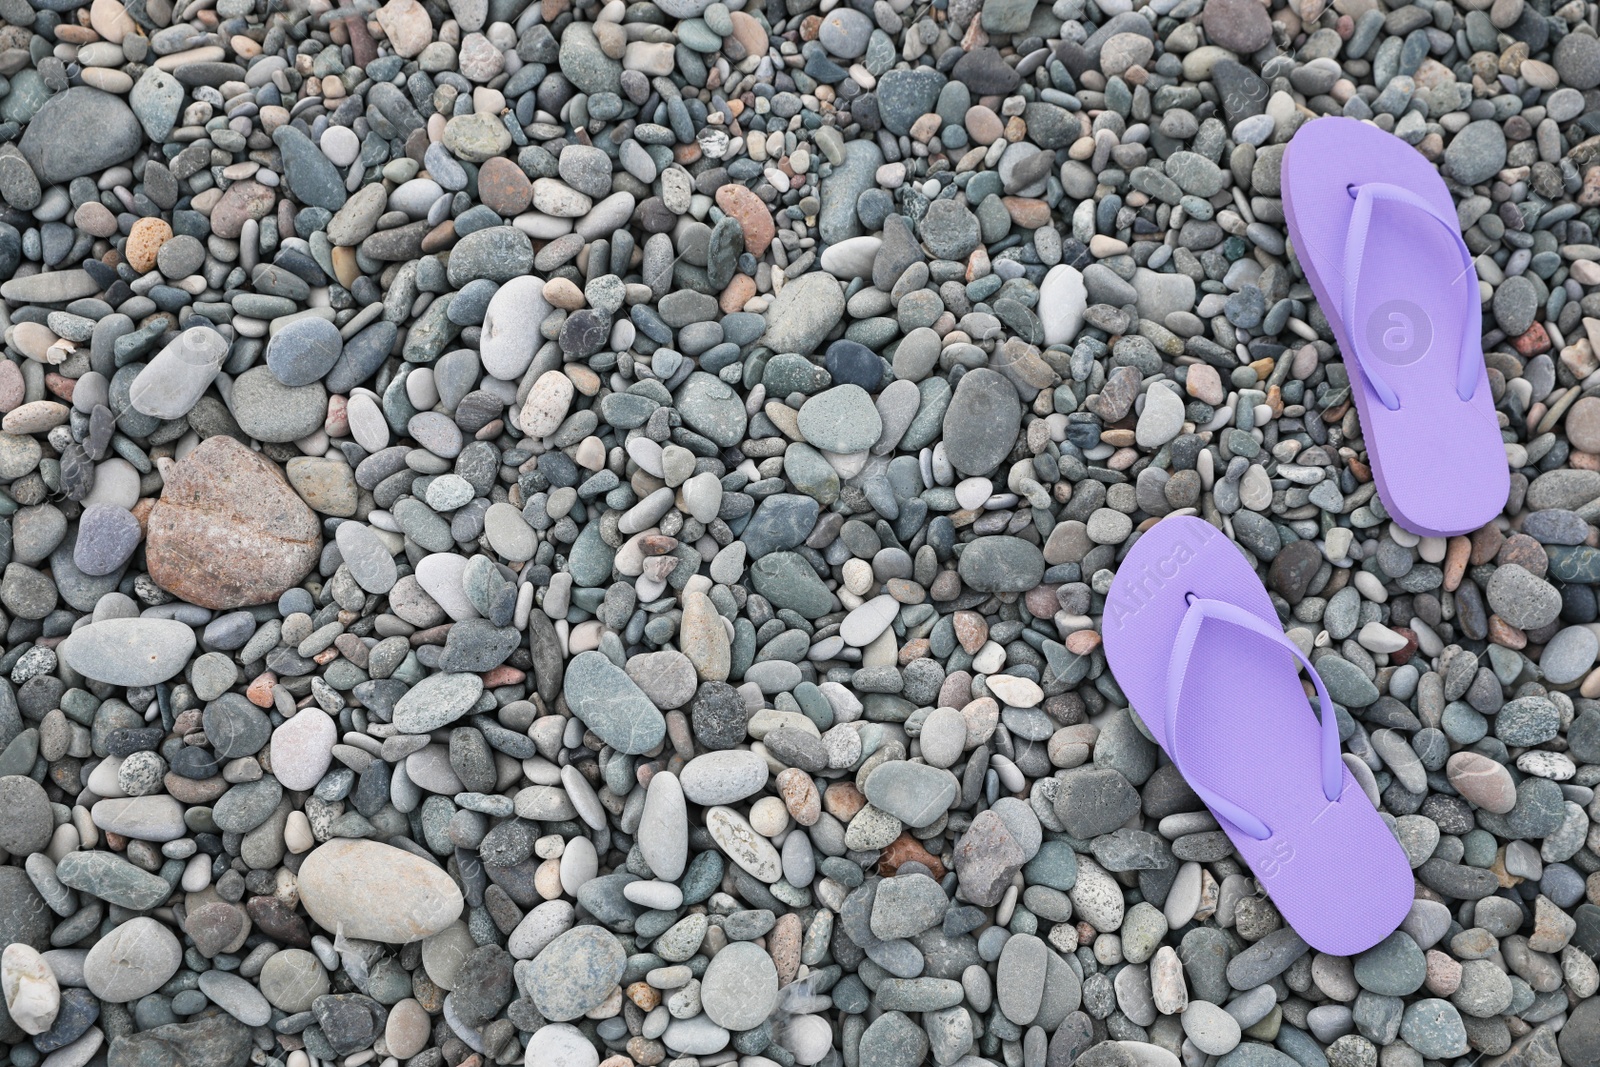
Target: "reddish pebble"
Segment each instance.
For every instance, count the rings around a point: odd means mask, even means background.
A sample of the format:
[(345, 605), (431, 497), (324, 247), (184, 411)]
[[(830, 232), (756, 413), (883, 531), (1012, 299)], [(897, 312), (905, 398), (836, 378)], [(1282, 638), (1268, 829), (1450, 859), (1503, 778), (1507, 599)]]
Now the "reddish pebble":
[(0, 361), (0, 412), (9, 412), (21, 404), (25, 395), (25, 383), (19, 366), (10, 360)]
[(813, 826), (821, 815), (821, 799), (810, 776), (798, 768), (787, 768), (776, 776), (776, 784), (791, 817), (802, 826)]
[(1468, 535), (1472, 546), (1470, 563), (1475, 566), (1487, 563), (1494, 559), (1505, 542), (1505, 534), (1495, 525), (1491, 523)]
[(1526, 332), (1513, 340), (1512, 345), (1519, 354), (1526, 358), (1548, 352), (1552, 346), (1549, 336), (1542, 324), (1535, 322)]
[(879, 859), (879, 874), (886, 877), (893, 876), (900, 866), (908, 862), (918, 862), (927, 867), (935, 880), (943, 878), (946, 871), (942, 861), (931, 853), (908, 832), (904, 832), (886, 848)]
[(1444, 579), (1443, 588), (1450, 593), (1458, 588), (1463, 578), (1474, 548), (1471, 541), (1467, 536), (1455, 536), (1448, 540), (1443, 570)]
[(1455, 993), (1460, 985), (1463, 972), (1462, 964), (1438, 949), (1430, 949), (1426, 954), (1426, 974), (1425, 983), (1428, 990), (1437, 997), (1448, 997)]
[(55, 372), (48, 372), (45, 377), (45, 386), (50, 393), (66, 402), (71, 403), (76, 383), (74, 379), (68, 378)]
[(742, 185), (727, 183), (718, 188), (715, 201), (724, 212), (738, 220), (743, 229), (745, 250), (758, 257), (765, 253), (775, 236), (776, 228), (770, 209), (753, 191)]
[(988, 624), (982, 615), (973, 611), (963, 610), (955, 613), (952, 617), (952, 623), (957, 641), (969, 655), (974, 654), (983, 646), (988, 636)]
[(1068, 650), (1076, 655), (1087, 655), (1096, 649), (1101, 643), (1100, 633), (1090, 629), (1075, 631), (1069, 635), (1065, 643)]
[(1056, 595), (1059, 585), (1045, 584), (1036, 587), (1025, 594), (1024, 600), (1029, 612), (1037, 618), (1048, 619), (1061, 609)]
[(1406, 646), (1399, 650), (1390, 654), (1390, 662), (1396, 666), (1405, 665), (1417, 651), (1418, 645), (1417, 637), (1414, 631), (1405, 627), (1395, 626), (1390, 628), (1406, 640)]
[(1491, 615), (1488, 621), (1488, 640), (1492, 643), (1508, 648), (1519, 651), (1527, 646), (1527, 635), (1521, 630), (1514, 627), (1497, 615)]
[(719, 308), (726, 314), (732, 314), (741, 311), (747, 302), (756, 295), (757, 287), (754, 279), (744, 274), (736, 274), (731, 280), (719, 299)]
[(376, 46), (367, 30), (365, 22), (357, 17), (351, 17), (344, 20), (354, 59), (355, 65), (364, 68), (377, 56)]
[(130, 266), (141, 274), (155, 268), (157, 255), (162, 245), (173, 237), (171, 226), (159, 217), (153, 216), (140, 219), (133, 224), (124, 248), (124, 253)]
[(914, 660), (925, 658), (929, 655), (930, 641), (926, 638), (917, 638), (906, 642), (897, 655), (897, 664), (902, 667)]
[(347, 410), (348, 400), (343, 396), (335, 395), (329, 398), (327, 415), (324, 426), (324, 432), (335, 438), (347, 436), (349, 432)]
[(486, 688), (493, 688), (508, 685), (518, 684), (524, 680), (526, 676), (524, 672), (508, 665), (502, 665), (482, 675), (483, 682)]
[(853, 782), (844, 781), (831, 784), (823, 794), (822, 802), (824, 808), (829, 814), (842, 821), (846, 822), (857, 814), (866, 803), (866, 798), (856, 787)]
[(271, 707), (273, 703), (273, 689), (277, 682), (277, 677), (273, 672), (267, 671), (256, 677), (249, 685), (246, 692), (247, 699), (257, 706), (263, 708)]
[(506, 157), (494, 157), (484, 162), (479, 170), (478, 187), (480, 196), (484, 204), (492, 208), (503, 216), (510, 217), (522, 213), (531, 201), (532, 184), (526, 175), (516, 163)]

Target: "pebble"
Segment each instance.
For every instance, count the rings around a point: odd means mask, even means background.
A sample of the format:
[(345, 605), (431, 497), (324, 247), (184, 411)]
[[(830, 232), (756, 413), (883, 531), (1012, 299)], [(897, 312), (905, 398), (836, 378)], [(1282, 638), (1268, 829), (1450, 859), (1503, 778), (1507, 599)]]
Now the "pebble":
[(1451, 141), (1445, 152), (1444, 163), (1452, 177), (1462, 184), (1471, 185), (1483, 182), (1503, 167), (1507, 157), (1507, 145), (1504, 132), (1498, 123), (1488, 120), (1479, 120), (1467, 124)]
[(274, 729), (271, 740), (271, 747), (274, 775), (286, 790), (306, 790), (315, 787), (331, 765), (334, 746), (338, 738), (337, 725), (321, 708), (309, 707), (301, 710)]
[(482, 692), (482, 681), (476, 676), (463, 673), (430, 675), (406, 692), (394, 705), (393, 714), (396, 725), (410, 733), (425, 733), (453, 722), (475, 705)]
[(1174, 390), (1162, 388), (1152, 390), (1146, 394), (1146, 403), (1137, 423), (1136, 440), (1141, 446), (1154, 448), (1164, 444), (1176, 437), (1182, 427), (1185, 413), (1183, 403)]
[(61, 1004), (61, 993), (55, 974), (48, 963), (37, 950), (23, 943), (11, 943), (0, 957), (0, 988), (3, 992), (6, 1009), (11, 1021), (26, 1034), (39, 1035), (48, 1032), (56, 1020)]
[(868, 775), (863, 791), (874, 806), (913, 828), (924, 827), (944, 814), (957, 795), (958, 783), (948, 771), (907, 761), (889, 761)]
[(149, 686), (165, 681), (183, 670), (197, 643), (193, 629), (177, 620), (137, 618), (107, 618), (92, 623), (76, 631), (59, 647), (59, 658), (81, 674), (99, 682), (127, 686)]
[(228, 352), (228, 342), (219, 332), (205, 327), (197, 326), (183, 331), (150, 360), (134, 379), (129, 391), (129, 403), (141, 414), (168, 419), (182, 418), (192, 411), (202, 395), (215, 379)]
[(574, 657), (565, 674), (565, 696), (575, 715), (617, 750), (627, 753), (644, 752), (656, 746), (664, 736), (665, 724), (660, 712), (638, 686), (599, 652), (586, 652)]
[(0, 805), (7, 813), (8, 819), (0, 828), (0, 847), (7, 852), (24, 856), (43, 851), (50, 842), (54, 828), (54, 820), (45, 790), (30, 778), (20, 775), (8, 775), (0, 778)]
[(137, 1000), (163, 986), (178, 970), (182, 961), (182, 949), (178, 938), (165, 926), (153, 919), (141, 916), (131, 918), (119, 924), (91, 947), (83, 962), (83, 976), (89, 990), (103, 1002), (119, 1004)]
[(1520, 629), (1536, 629), (1554, 620), (1561, 608), (1560, 596), (1547, 582), (1518, 565), (1512, 563), (1496, 569), (1484, 594), (1491, 608), (1509, 624)]
[(271, 1006), (256, 986), (240, 976), (219, 970), (212, 969), (202, 973), (198, 981), (200, 990), (209, 999), (246, 1026), (264, 1026), (271, 1019)]
[(314, 514), (291, 489), (278, 467), (227, 436), (210, 438), (175, 465), (147, 522), (146, 557), (153, 581), (171, 593), (208, 608), (229, 609), (273, 600), (300, 581), (315, 562), (322, 543)]
[(528, 1063), (540, 1067), (598, 1067), (599, 1054), (583, 1032), (571, 1024), (557, 1023), (542, 1026), (535, 1032), (529, 1044)]
[(858, 385), (841, 385), (810, 398), (800, 409), (797, 420), (798, 429), (808, 443), (828, 452), (847, 453), (864, 451), (877, 442), (882, 431), (882, 421), (868, 393)]
[(85, 86), (73, 86), (53, 95), (28, 116), (31, 120), (16, 147), (41, 183), (57, 183), (105, 170), (134, 156), (143, 141), (135, 114), (118, 96)]
[(132, 556), (143, 536), (143, 531), (136, 517), (127, 509), (111, 504), (92, 504), (85, 508), (79, 520), (79, 535), (74, 545), (73, 564), (84, 574), (91, 577), (100, 577), (119, 572)]
[(251, 1034), (249, 1029), (225, 1013), (200, 1018), (192, 1022), (159, 1024), (141, 1032), (124, 1036), (117, 1040), (119, 1058), (125, 1055), (130, 1063), (156, 1067), (191, 1063), (228, 1063), (248, 1056)]
[(428, 1036), (428, 1016), (426, 1010), (416, 999), (408, 997), (391, 1006), (386, 1022), (384, 1040), (391, 1053), (398, 1057), (407, 1057), (415, 1055), (425, 1047)]
[(314, 1001), (330, 989), (329, 977), (316, 955), (303, 949), (287, 948), (276, 952), (263, 963), (259, 976), (259, 990), (271, 1006), (292, 1014), (310, 1009)]
[(765, 761), (755, 753), (741, 749), (705, 753), (697, 757), (684, 767), (680, 777), (684, 794), (693, 803), (709, 806), (730, 804), (749, 797), (764, 787), (769, 772)]
[(1562, 1029), (1559, 1040), (1559, 1053), (1563, 1061), (1578, 1064), (1590, 1064), (1600, 1057), (1600, 1007), (1596, 1007), (1598, 1002), (1591, 997), (1576, 1007)]
[(1202, 24), (1210, 41), (1230, 51), (1247, 54), (1263, 47), (1271, 41), (1271, 22), (1262, 16), (1267, 13), (1262, 6), (1247, 0), (1226, 0), (1226, 2), (1207, 4)]
[(344, 931), (345, 936), (401, 945), (427, 937), (454, 922), (464, 906), (461, 891), (442, 869), (405, 851), (374, 841), (339, 839), (319, 846), (306, 856), (297, 878), (301, 900), (310, 916), (325, 929)]
[(615, 937), (598, 925), (581, 925), (559, 935), (536, 956), (528, 969), (525, 981), (535, 1007), (544, 1018), (557, 1022), (567, 1022), (599, 1007), (612, 993), (624, 972), (627, 957)]
[(308, 317), (294, 320), (274, 334), (267, 348), (267, 366), (281, 384), (291, 387), (308, 386), (321, 381), (337, 362), (342, 352), (342, 344), (337, 327), (326, 319)]
[(950, 401), (943, 422), (944, 443), (952, 465), (963, 474), (975, 476), (991, 474), (1009, 451), (1006, 441), (1013, 440), (1021, 421), (1022, 413), (1015, 389), (1003, 376), (985, 368), (979, 368), (962, 376)]
[(713, 957), (701, 979), (701, 999), (703, 1010), (711, 1021), (728, 1030), (748, 1030), (763, 1023), (777, 1005), (779, 996), (779, 977), (771, 957), (751, 941), (733, 942)]

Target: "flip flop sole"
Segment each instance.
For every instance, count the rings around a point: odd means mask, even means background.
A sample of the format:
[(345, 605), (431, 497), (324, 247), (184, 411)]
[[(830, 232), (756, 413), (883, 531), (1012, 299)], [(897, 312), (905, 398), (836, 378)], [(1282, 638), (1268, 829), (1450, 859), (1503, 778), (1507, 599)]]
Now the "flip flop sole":
[[(1287, 651), (1229, 623), (1212, 620), (1201, 626), (1190, 657), (1177, 718), (1183, 772), (1265, 821), (1272, 835), (1261, 841), (1222, 821), (1236, 848), (1295, 931), (1318, 950), (1345, 956), (1370, 948), (1397, 928), (1414, 901), (1414, 882), (1405, 853), (1347, 768), (1339, 800), (1329, 803), (1320, 784), (1320, 726), (1302, 687), (1297, 663)], [(1105, 653), (1116, 680), (1164, 750), (1173, 753), (1165, 731), (1169, 660), (1190, 596), (1229, 602), (1282, 629), (1268, 595), (1245, 555), (1217, 529), (1194, 517), (1171, 517), (1150, 528), (1126, 554), (1108, 593), (1102, 627)]]
[[(1297, 257), (1344, 354), (1374, 476), (1384, 506), (1405, 528), (1425, 536), (1448, 536), (1477, 530), (1501, 512), (1509, 492), (1509, 470), (1481, 355), (1476, 355), (1481, 318), (1475, 272), (1464, 269), (1453, 241), (1434, 221), (1392, 206), (1376, 209), (1362, 262), (1357, 322), (1344, 322), (1344, 255), (1355, 202), (1348, 189), (1371, 181), (1403, 186), (1449, 217), (1456, 215), (1451, 196), (1431, 164), (1402, 140), (1357, 120), (1325, 117), (1301, 126), (1286, 151), (1281, 170), (1285, 218)], [(1478, 361), (1476, 391), (1468, 402), (1456, 393), (1457, 367), (1464, 341)], [(1400, 411), (1390, 411), (1376, 396), (1360, 368), (1368, 360), (1403, 399)]]

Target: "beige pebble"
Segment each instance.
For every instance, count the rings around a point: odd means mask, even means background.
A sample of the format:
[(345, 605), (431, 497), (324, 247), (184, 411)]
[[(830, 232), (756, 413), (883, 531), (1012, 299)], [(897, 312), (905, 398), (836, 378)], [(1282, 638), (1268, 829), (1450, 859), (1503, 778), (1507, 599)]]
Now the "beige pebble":
[(124, 95), (133, 89), (133, 79), (124, 71), (110, 67), (98, 66), (85, 68), (81, 74), (84, 84), (115, 95)]
[(583, 293), (575, 283), (566, 278), (558, 277), (546, 282), (543, 289), (543, 297), (555, 307), (570, 311), (581, 309), (586, 303)]
[(396, 53), (406, 58), (415, 57), (434, 40), (434, 28), (427, 12), (417, 0), (390, 0), (377, 13), (377, 21)]
[(307, 851), (314, 845), (315, 841), (308, 818), (303, 811), (293, 811), (288, 816), (284, 832), (285, 843), (291, 852), (299, 854)]
[(1527, 59), (1522, 62), (1520, 69), (1520, 76), (1529, 85), (1542, 90), (1550, 90), (1556, 88), (1560, 82), (1560, 76), (1554, 67), (1541, 61), (1531, 59)]
[(1181, 1013), (1188, 1003), (1188, 996), (1182, 961), (1171, 946), (1164, 945), (1156, 953), (1150, 964), (1150, 974), (1153, 998), (1158, 1011), (1167, 1015)]
[(406, 998), (395, 1004), (390, 1010), (385, 1030), (384, 1039), (389, 1055), (402, 1059), (416, 1055), (427, 1045), (431, 1032), (431, 1021), (426, 1011), (418, 1001), (412, 998)]
[(66, 351), (59, 347), (62, 342), (54, 333), (41, 323), (21, 322), (15, 324), (6, 331), (6, 342), (29, 358), (43, 363), (58, 364), (65, 358)]
[(581, 441), (574, 451), (573, 459), (579, 466), (592, 471), (598, 471), (604, 466), (606, 455), (605, 445), (599, 437), (590, 436)]
[(854, 558), (845, 561), (842, 569), (844, 586), (847, 591), (857, 596), (865, 596), (872, 586), (873, 576), (871, 565), (865, 560)]
[(21, 405), (6, 414), (0, 422), (0, 428), (8, 433), (25, 434), (40, 433), (67, 422), (71, 412), (67, 406), (55, 401), (40, 400)]
[(159, 69), (171, 72), (193, 63), (212, 62), (220, 62), (226, 59), (226, 51), (219, 45), (208, 45), (162, 56), (156, 61), (155, 66)]
[(802, 826), (814, 825), (820, 817), (821, 799), (814, 782), (807, 773), (797, 768), (786, 768), (777, 775), (775, 782), (790, 816)]
[(119, 0), (94, 0), (89, 11), (90, 24), (104, 40), (114, 43), (121, 43), (128, 33), (137, 31), (137, 25)]
[(775, 837), (787, 828), (789, 821), (788, 811), (782, 799), (772, 796), (767, 796), (759, 799), (752, 805), (750, 813), (750, 825), (755, 831), (765, 837)]
[(115, 216), (104, 205), (97, 201), (89, 201), (77, 208), (73, 219), (77, 226), (96, 237), (109, 238), (118, 232), (118, 226)]
[(527, 437), (537, 438), (547, 436), (555, 431), (566, 416), (575, 394), (572, 380), (558, 370), (546, 371), (535, 383), (526, 398), (517, 422)]
[(554, 900), (561, 898), (562, 890), (560, 873), (561, 863), (560, 858), (552, 858), (544, 861), (538, 868), (535, 875), (535, 888), (543, 900)]

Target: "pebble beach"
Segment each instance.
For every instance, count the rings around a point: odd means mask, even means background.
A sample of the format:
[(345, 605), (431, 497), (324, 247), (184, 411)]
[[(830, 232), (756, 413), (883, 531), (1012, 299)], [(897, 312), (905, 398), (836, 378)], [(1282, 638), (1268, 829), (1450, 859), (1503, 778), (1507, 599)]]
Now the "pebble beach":
[[(1600, 1067), (1600, 4), (1577, 0), (350, 0), (0, 0), (0, 1045), (16, 1067)], [(1238, 545), (1334, 700), (1345, 764), (1405, 850), (1416, 897), (1398, 931), (1354, 958), (1316, 952), (1293, 929), (1128, 703), (1100, 648), (1112, 575), (1138, 536), (1166, 515), (1198, 515)], [(1512, 488), (1496, 520), (1465, 536), (1419, 538), (1384, 510), (1338, 344), (1287, 237), (1280, 165), (1294, 132), (1325, 115), (1368, 120), (1433, 163), (1451, 194), (1481, 292), (1484, 358)]]

